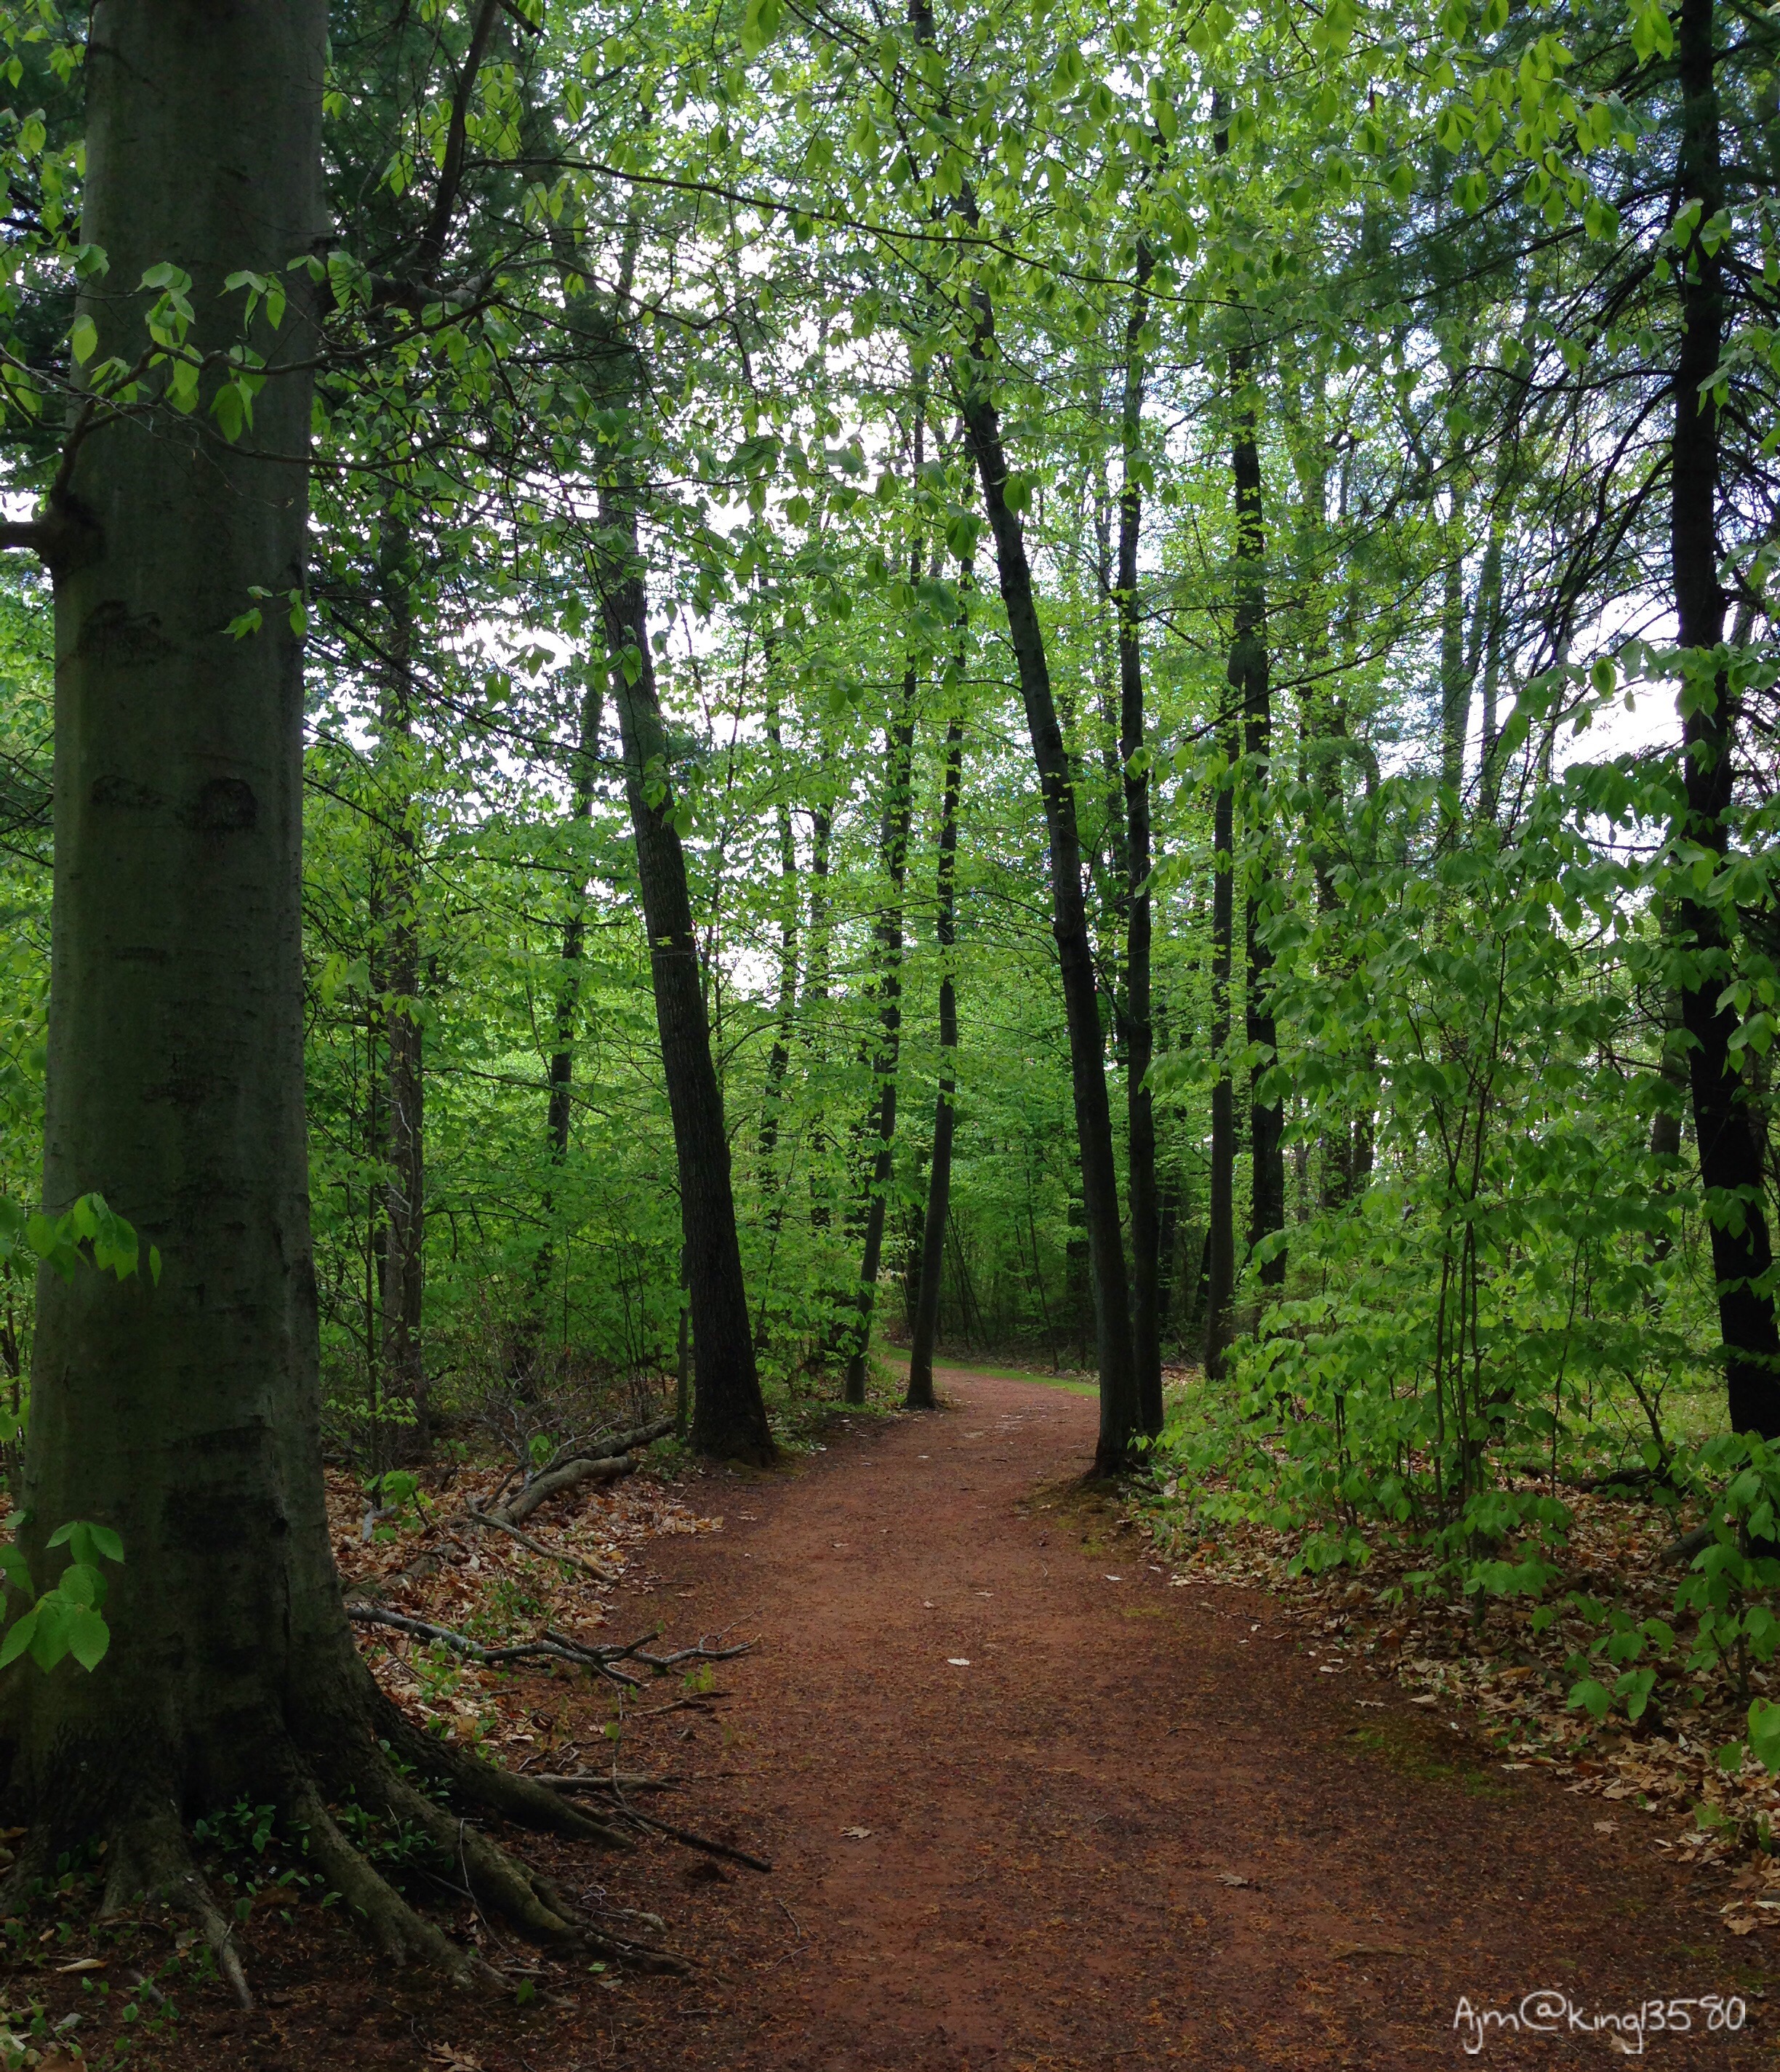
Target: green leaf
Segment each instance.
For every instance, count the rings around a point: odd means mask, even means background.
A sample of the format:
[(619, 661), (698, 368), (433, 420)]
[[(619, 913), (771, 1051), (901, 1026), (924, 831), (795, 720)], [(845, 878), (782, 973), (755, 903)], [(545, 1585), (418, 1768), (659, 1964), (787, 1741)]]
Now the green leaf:
[(1612, 1694), (1597, 1679), (1583, 1677), (1572, 1687), (1566, 1700), (1567, 1709), (1585, 1708), (1593, 1719), (1599, 1720), (1605, 1717), (1612, 1704)]
[(1780, 1704), (1757, 1697), (1750, 1704), (1747, 1716), (1749, 1748), (1770, 1774), (1780, 1774)]
[(76, 317), (70, 332), (71, 347), (76, 363), (84, 366), (91, 357), (97, 347), (97, 326), (90, 315), (84, 312)]
[(15, 1621), (0, 1644), (0, 1669), (6, 1667), (23, 1654), (30, 1645), (35, 1634), (39, 1614), (35, 1607)]
[(758, 56), (774, 39), (780, 23), (782, 12), (781, 0), (747, 0), (740, 34), (741, 46), (745, 56), (750, 59)]
[(91, 1607), (79, 1607), (69, 1614), (67, 1622), (67, 1647), (78, 1663), (89, 1673), (95, 1669), (109, 1649), (111, 1634), (103, 1617)]
[(240, 391), (233, 383), (225, 381), (217, 390), (212, 404), (212, 414), (216, 417), (224, 438), (231, 443), (237, 442), (245, 427), (245, 414)]
[(35, 1613), (29, 1648), (31, 1658), (45, 1673), (53, 1669), (67, 1653), (68, 1610), (52, 1592), (40, 1600)]

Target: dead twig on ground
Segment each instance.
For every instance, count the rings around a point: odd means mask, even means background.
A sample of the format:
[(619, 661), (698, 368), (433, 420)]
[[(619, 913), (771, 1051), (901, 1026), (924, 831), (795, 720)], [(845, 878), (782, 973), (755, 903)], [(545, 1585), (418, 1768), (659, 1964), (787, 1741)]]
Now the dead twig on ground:
[(541, 1556), (565, 1564), (599, 1581), (610, 1583), (620, 1579), (621, 1572), (588, 1557), (565, 1549), (548, 1546), (519, 1528), (506, 1519), (471, 1506), (457, 1516), (489, 1530), (501, 1532)]
[(529, 1660), (559, 1660), (590, 1668), (627, 1691), (642, 1688), (642, 1678), (631, 1674), (626, 1665), (631, 1663), (659, 1674), (689, 1662), (730, 1660), (750, 1651), (752, 1642), (725, 1646), (703, 1642), (660, 1655), (648, 1651), (654, 1633), (628, 1643), (589, 1646), (548, 1628), (537, 1640), (491, 1647), (452, 1629), (369, 1604), (353, 1602), (347, 1605), (347, 1616), (356, 1624), (386, 1627), (446, 1647), (485, 1666), (497, 1667)]

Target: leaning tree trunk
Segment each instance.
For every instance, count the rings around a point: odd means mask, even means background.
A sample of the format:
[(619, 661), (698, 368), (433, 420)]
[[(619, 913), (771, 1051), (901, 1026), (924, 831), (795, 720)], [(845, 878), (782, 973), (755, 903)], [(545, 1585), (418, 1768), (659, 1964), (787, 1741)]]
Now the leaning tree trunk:
[(691, 1443), (701, 1453), (765, 1462), (775, 1451), (759, 1386), (742, 1268), (721, 1096), (715, 1070), (683, 852), (666, 775), (666, 738), (656, 686), (634, 498), (610, 488), (602, 493), (602, 607), (619, 722), (660, 1038), (679, 1172), (695, 1382)]
[(190, 274), (195, 346), (219, 354), (238, 337), (242, 302), (224, 278), (249, 269), (292, 283), (283, 330), (254, 333), (270, 364), (247, 446), (226, 444), (206, 407), (109, 419), (97, 409), (35, 530), (55, 578), (57, 660), (55, 892), (44, 1194), (51, 1210), (97, 1186), (161, 1252), (164, 1272), (120, 1285), (89, 1269), (41, 1282), (21, 1542), (41, 1587), (67, 1559), (46, 1545), (54, 1527), (80, 1519), (115, 1529), (124, 1547), (107, 1608), (112, 1646), (91, 1675), (18, 1662), (0, 1679), (8, 1800), (28, 1828), (3, 1904), (24, 1905), (64, 1848), (104, 1844), (108, 1911), (158, 1892), (198, 1916), (243, 1999), (240, 1960), (188, 1852), (183, 1819), (233, 1802), (269, 1803), (390, 1957), (432, 1959), (465, 1979), (477, 1967), (355, 1853), (326, 1807), (348, 1793), (418, 1827), (446, 1864), (537, 1934), (572, 1933), (545, 1887), (399, 1772), (449, 1779), (462, 1797), (590, 1836), (601, 1832), (532, 1787), (421, 1733), (382, 1697), (353, 1647), (330, 1548), (322, 1471), (316, 1305), (306, 1173), (300, 909), (302, 649), (283, 609), (246, 639), (228, 631), (257, 586), (282, 597), (302, 587), (314, 326), (300, 257), (324, 249), (319, 136), (327, 14), (320, 0), (216, 9), (182, 0), (97, 0), (88, 44), (84, 240), (109, 254), (108, 285), (81, 298), (105, 357), (138, 358), (148, 297), (129, 286), (164, 261)]
[[(910, 1371), (905, 1405), (911, 1408), (935, 1408), (932, 1363), (939, 1325), (955, 1125), (955, 1099), (958, 1026), (955, 974), (957, 818), (961, 788), (964, 729), (961, 716), (955, 713), (948, 723), (946, 739), (936, 877), (936, 935), (940, 960), (939, 1008), (940, 1058), (915, 1319), (911, 1336)], [(960, 571), (960, 599), (969, 585), (972, 566), (968, 560)], [(962, 675), (966, 605), (961, 608), (960, 658)]]
[(1120, 698), (1120, 752), (1123, 764), (1127, 882), (1125, 1018), (1128, 1188), (1133, 1260), (1131, 1327), (1142, 1428), (1153, 1435), (1161, 1432), (1163, 1420), (1159, 1285), (1160, 1245), (1153, 1103), (1147, 1080), (1153, 1054), (1151, 899), (1146, 885), (1151, 864), (1150, 782), (1141, 758), (1144, 745), (1144, 682), (1137, 590), (1141, 520), (1141, 417), (1145, 393), (1143, 343), (1154, 256), (1147, 237), (1139, 239), (1135, 286), (1127, 324), (1122, 419), (1123, 471), (1119, 508), (1117, 613)]
[(998, 410), (987, 385), (994, 341), (993, 309), (980, 290), (972, 293), (973, 329), (969, 354), (960, 368), (966, 430), (997, 550), (998, 574), (1044, 804), (1050, 855), (1054, 924), (1064, 997), (1095, 1313), (1101, 1409), (1095, 1468), (1104, 1475), (1127, 1467), (1143, 1422), (1134, 1362), (1100, 1003), (1081, 882), (1081, 853), (1075, 793), (1051, 689), (1044, 635), (1037, 610), (1022, 522), (1006, 500), (1009, 475)]
[[(1780, 1438), (1780, 1343), (1772, 1298), (1762, 1283), (1772, 1263), (1761, 1157), (1732, 1042), (1740, 1022), (1736, 1006), (1721, 1000), (1732, 974), (1730, 946), (1719, 907), (1684, 894), (1678, 903), (1680, 934), (1692, 940), (1691, 982), (1680, 989), (1699, 1156), (1708, 1215), (1732, 1429)], [(1696, 234), (1685, 252), (1681, 298), (1684, 329), (1674, 384), (1671, 528), (1672, 578), (1685, 683), (1682, 699), (1686, 810), (1680, 833), (1710, 855), (1723, 855), (1732, 801), (1736, 712), (1723, 649), (1725, 596), (1719, 581), (1716, 512), (1720, 471), (1719, 408), (1706, 384), (1717, 369), (1725, 321), (1720, 252)], [(1696, 205), (1700, 224), (1710, 224), (1725, 204), (1712, 0), (1682, 0), (1675, 55), (1683, 109), (1679, 201)]]

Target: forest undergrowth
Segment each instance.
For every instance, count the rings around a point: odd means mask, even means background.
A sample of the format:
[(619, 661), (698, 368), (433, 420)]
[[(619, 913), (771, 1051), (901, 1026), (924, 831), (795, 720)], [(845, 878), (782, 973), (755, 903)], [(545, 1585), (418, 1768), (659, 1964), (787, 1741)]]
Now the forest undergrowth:
[[(1482, 1761), (1504, 1775), (1539, 1771), (1601, 1803), (1597, 1832), (1643, 1827), (1651, 1847), (1685, 1863), (1741, 1865), (1722, 1914), (1729, 1932), (1745, 1935), (1780, 1923), (1780, 1752), (1774, 1741), (1778, 1563), (1762, 1552), (1772, 1527), (1775, 1465), (1767, 1449), (1716, 1439), (1672, 1450), (1658, 1474), (1605, 1424), (1585, 1433), (1559, 1473), (1503, 1472), (1494, 1489), (1519, 1527), (1440, 1552), (1442, 1533), (1391, 1516), (1392, 1493), (1355, 1475), (1311, 1498), (1291, 1462), (1305, 1431), (1301, 1404), (1246, 1402), (1248, 1421), (1195, 1370), (1171, 1370), (1170, 1419), (1149, 1478), (1136, 1485), (1129, 1503), (1178, 1585), (1264, 1590), (1273, 1602), (1251, 1626), (1254, 1645), (1287, 1642), (1326, 1675), (1398, 1685), (1451, 1729), (1455, 1766)], [(1362, 1743), (1387, 1746), (1386, 1701), (1359, 1698), (1359, 1708), (1380, 1707), (1380, 1725), (1355, 1730)]]

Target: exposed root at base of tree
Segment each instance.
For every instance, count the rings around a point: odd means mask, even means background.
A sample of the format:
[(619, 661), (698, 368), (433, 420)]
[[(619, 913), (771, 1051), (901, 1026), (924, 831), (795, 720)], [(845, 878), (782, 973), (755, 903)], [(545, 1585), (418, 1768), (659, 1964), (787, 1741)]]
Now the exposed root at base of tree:
[[(461, 1988), (508, 1992), (516, 1984), (478, 1951), (461, 1946), (392, 1884), (346, 1834), (331, 1806), (348, 1802), (425, 1841), (440, 1882), (471, 1902), (491, 1931), (497, 1919), (533, 1944), (652, 1971), (689, 1973), (689, 1960), (650, 1938), (664, 1932), (656, 1916), (635, 1914), (597, 1926), (548, 1879), (495, 1841), (469, 1817), (473, 1810), (606, 1848), (629, 1848), (634, 1834), (669, 1832), (614, 1794), (608, 1819), (572, 1805), (560, 1791), (490, 1765), (469, 1752), (425, 1733), (388, 1700), (362, 1667), (361, 1708), (315, 1762), (304, 1759), (293, 1741), (280, 1741), (241, 1780), (253, 1802), (269, 1802), (284, 1840), (307, 1859), (376, 1950), (393, 1965), (428, 1965)], [(203, 1934), (224, 1980), (243, 2009), (252, 2009), (253, 1996), (231, 1920), (211, 1891), (171, 1788), (164, 1786), (135, 1794), (89, 1829), (107, 1869), (100, 1918), (115, 1920), (156, 1903), (187, 1919)], [(0, 1917), (24, 1913), (74, 1837), (50, 1817), (31, 1827), (0, 1890)], [(72, 1794), (47, 1791), (44, 1803), (65, 1806)]]

